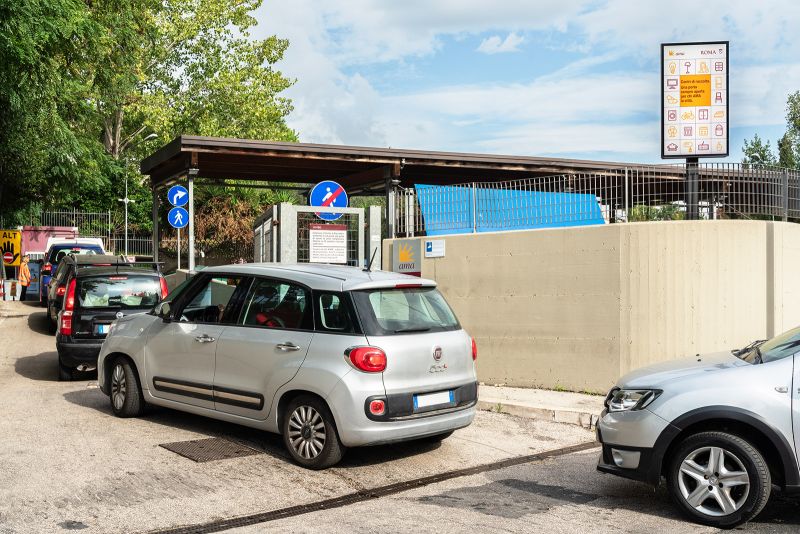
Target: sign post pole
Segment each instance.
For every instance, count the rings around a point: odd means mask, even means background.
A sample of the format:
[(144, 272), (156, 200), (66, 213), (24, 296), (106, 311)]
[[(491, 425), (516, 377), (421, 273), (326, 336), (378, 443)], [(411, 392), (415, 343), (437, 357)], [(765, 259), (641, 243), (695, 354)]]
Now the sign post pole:
[(695, 157), (690, 157), (686, 159), (686, 193), (685, 197), (686, 207), (686, 216), (687, 220), (699, 220), (699, 171), (698, 166), (699, 158)]
[(181, 235), (181, 231), (179, 227), (177, 230), (177, 268), (179, 271), (181, 264), (181, 241), (180, 237)]

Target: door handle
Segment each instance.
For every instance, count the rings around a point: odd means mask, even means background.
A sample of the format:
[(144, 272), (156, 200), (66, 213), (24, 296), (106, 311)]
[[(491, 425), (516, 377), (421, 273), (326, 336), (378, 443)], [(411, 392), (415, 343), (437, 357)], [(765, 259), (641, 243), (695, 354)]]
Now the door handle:
[(276, 345), (277, 348), (283, 351), (297, 351), (301, 349), (301, 347), (290, 342), (283, 342), (285, 343), (280, 343)]
[(214, 342), (216, 338), (206, 335), (208, 334), (203, 334), (203, 335), (195, 337), (195, 341), (202, 343)]

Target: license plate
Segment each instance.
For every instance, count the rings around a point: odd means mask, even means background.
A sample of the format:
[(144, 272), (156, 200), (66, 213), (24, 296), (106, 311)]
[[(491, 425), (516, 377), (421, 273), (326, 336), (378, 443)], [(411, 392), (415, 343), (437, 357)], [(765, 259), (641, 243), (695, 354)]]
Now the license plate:
[(454, 403), (454, 392), (452, 391), (445, 391), (427, 394), (414, 395), (413, 400), (415, 410), (432, 406)]
[(96, 330), (98, 334), (107, 334), (110, 330), (110, 324), (99, 324), (101, 325), (96, 325)]

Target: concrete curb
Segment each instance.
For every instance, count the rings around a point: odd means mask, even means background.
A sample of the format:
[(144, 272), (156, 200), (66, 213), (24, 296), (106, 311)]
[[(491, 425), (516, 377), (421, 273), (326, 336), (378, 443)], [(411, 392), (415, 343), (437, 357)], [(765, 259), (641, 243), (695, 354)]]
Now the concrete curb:
[(528, 406), (500, 401), (484, 400), (479, 400), (476, 407), (480, 410), (491, 411), (499, 413), (506, 413), (515, 416), (561, 423), (577, 425), (589, 429), (594, 429), (598, 420), (598, 415), (586, 412), (538, 407)]

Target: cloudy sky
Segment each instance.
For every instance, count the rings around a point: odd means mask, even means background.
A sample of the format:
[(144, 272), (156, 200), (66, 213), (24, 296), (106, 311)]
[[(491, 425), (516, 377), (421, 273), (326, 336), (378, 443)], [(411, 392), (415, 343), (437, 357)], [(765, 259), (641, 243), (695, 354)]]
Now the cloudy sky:
[(298, 82), (288, 92), (296, 108), (288, 121), (305, 142), (648, 162), (660, 160), (660, 42), (730, 40), (731, 161), (740, 161), (742, 141), (756, 133), (775, 142), (784, 132), (786, 95), (800, 88), (800, 1), (713, 0), (660, 2), (625, 0), (597, 1), (549, 0), (266, 0), (256, 14), (259, 23), (255, 36), (277, 35), (290, 40), (290, 48), (278, 68)]

